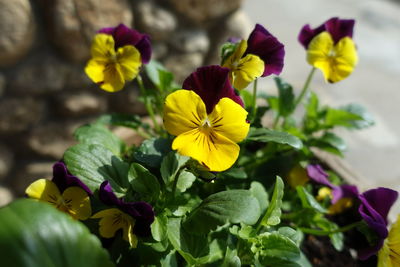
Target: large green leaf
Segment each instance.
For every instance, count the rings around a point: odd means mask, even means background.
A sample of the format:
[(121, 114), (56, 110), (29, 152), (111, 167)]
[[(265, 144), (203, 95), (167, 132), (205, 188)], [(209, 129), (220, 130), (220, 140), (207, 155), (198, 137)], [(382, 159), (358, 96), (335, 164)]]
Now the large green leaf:
[(154, 138), (145, 140), (135, 151), (134, 154), (135, 159), (140, 162), (150, 167), (159, 168), (161, 164), (163, 158), (167, 153), (171, 151), (171, 141), (166, 139), (160, 138)]
[(297, 186), (296, 189), (299, 197), (304, 208), (310, 208), (318, 212), (325, 213), (327, 213), (327, 210), (319, 204), (319, 202), (302, 186)]
[(358, 115), (342, 109), (338, 109), (328, 108), (325, 119), (325, 125), (329, 127), (340, 126), (342, 126), (352, 128), (353, 126), (353, 122), (355, 121), (362, 120), (362, 117)]
[(278, 88), (279, 96), (279, 114), (284, 117), (286, 117), (293, 113), (295, 107), (294, 103), (295, 97), (292, 86), (284, 81), (279, 77), (275, 77), (274, 79), (276, 84)]
[(266, 212), (261, 222), (262, 225), (276, 225), (280, 223), (281, 212), (282, 200), (284, 192), (284, 184), (282, 180), (279, 176), (277, 176), (275, 185), (271, 201), (270, 202)]
[(106, 114), (99, 117), (96, 122), (99, 123), (109, 125), (118, 126), (122, 126), (130, 128), (135, 129), (139, 128), (141, 126), (145, 126), (145, 125), (142, 121), (141, 117), (137, 115), (125, 114), (111, 113), (113, 114)]
[(250, 131), (247, 140), (249, 140), (261, 142), (272, 142), (282, 144), (286, 144), (291, 146), (297, 149), (301, 149), (303, 145), (301, 140), (297, 137), (290, 134), (286, 132), (282, 132), (268, 129), (264, 128), (250, 128)]
[(181, 171), (177, 179), (178, 179), (176, 186), (176, 187), (180, 193), (184, 192), (189, 188), (190, 188), (196, 179), (196, 176), (192, 173), (188, 171), (184, 170), (182, 171)]
[(229, 222), (232, 223), (244, 223), (250, 225), (252, 225), (256, 223), (260, 216), (260, 207), (257, 199), (253, 196), (251, 192), (247, 190), (232, 190), (228, 191), (224, 191), (211, 195), (202, 201), (199, 206), (192, 211), (184, 223), (185, 228), (191, 232), (201, 235), (209, 232), (219, 226)]
[(261, 212), (262, 213), (264, 213), (266, 210), (269, 204), (268, 194), (263, 185), (260, 183), (256, 181), (253, 181), (250, 186), (250, 190), (254, 197), (258, 200)]
[(375, 124), (374, 120), (371, 114), (362, 106), (358, 104), (349, 104), (340, 108), (351, 113), (357, 115), (361, 118), (358, 120), (350, 121), (350, 123), (354, 128), (359, 129), (365, 128), (371, 126)]
[(161, 170), (160, 168), (162, 178), (163, 178), (165, 184), (168, 185), (172, 183), (179, 170), (185, 165), (190, 158), (186, 156), (183, 156), (174, 151), (171, 151), (168, 155), (163, 158), (161, 165)]
[(160, 193), (160, 185), (157, 178), (151, 172), (141, 165), (137, 163), (132, 163), (129, 170), (128, 178), (133, 190), (139, 193), (152, 199), (157, 200)]
[(83, 266), (88, 267), (109, 266), (113, 266), (109, 259), (107, 252), (103, 249), (100, 242), (96, 236), (92, 235), (86, 227), (81, 222), (74, 220), (69, 216), (57, 210), (49, 204), (36, 201), (29, 199), (22, 199), (14, 202), (7, 206), (0, 209), (0, 257), (2, 266), (25, 267), (70, 267)]
[(82, 143), (90, 145), (91, 144), (96, 144), (101, 145), (108, 149), (116, 155), (121, 155), (124, 150), (125, 144), (116, 136), (108, 129), (102, 124), (89, 124), (80, 127), (75, 131), (74, 135), (77, 140)]
[(82, 180), (92, 191), (96, 191), (104, 180), (108, 180), (115, 191), (121, 193), (129, 186), (127, 177), (128, 173), (129, 165), (111, 152), (111, 151), (100, 145), (96, 145), (78, 144), (68, 149), (64, 154), (64, 160), (70, 172)]

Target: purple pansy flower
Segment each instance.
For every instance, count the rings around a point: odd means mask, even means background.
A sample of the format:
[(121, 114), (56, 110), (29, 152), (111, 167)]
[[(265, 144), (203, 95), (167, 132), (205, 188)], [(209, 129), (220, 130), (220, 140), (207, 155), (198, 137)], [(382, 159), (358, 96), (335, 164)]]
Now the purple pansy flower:
[(337, 17), (333, 17), (321, 25), (313, 29), (311, 28), (309, 24), (305, 25), (301, 30), (298, 37), (299, 42), (303, 45), (306, 50), (309, 44), (314, 37), (320, 33), (325, 31), (329, 32), (333, 39), (335, 44), (341, 39), (347, 36), (351, 38), (353, 34), (353, 28), (356, 20), (350, 19), (340, 19)]
[(244, 106), (243, 102), (240, 97), (236, 94), (229, 81), (229, 69), (221, 67), (217, 65), (213, 65), (199, 68), (184, 80), (182, 87), (184, 89), (193, 91), (201, 97), (206, 106), (207, 113), (211, 113), (215, 106), (219, 101), (221, 99), (225, 97), (232, 99), (235, 102), (242, 106)]
[(104, 181), (100, 187), (99, 193), (99, 197), (102, 202), (107, 205), (111, 205), (115, 206), (122, 211), (128, 214), (135, 219), (135, 223), (133, 231), (136, 235), (143, 237), (150, 236), (151, 232), (150, 226), (154, 220), (155, 215), (152, 206), (146, 202), (141, 201), (139, 202), (126, 202), (121, 198), (117, 198), (113, 192), (110, 184), (108, 181)]
[(65, 191), (66, 188), (74, 186), (77, 186), (83, 189), (89, 196), (93, 194), (91, 191), (80, 179), (73, 175), (69, 173), (65, 164), (61, 161), (59, 161), (53, 165), (53, 176), (52, 181), (56, 184), (58, 188), (61, 192)]
[(379, 187), (379, 188), (369, 190), (359, 195), (361, 203), (359, 207), (359, 213), (363, 219), (367, 224), (377, 235), (378, 239), (374, 245), (370, 247), (359, 250), (358, 253), (360, 259), (364, 260), (377, 253), (383, 245), (384, 240), (388, 235), (387, 224), (388, 226), (387, 217), (388, 213), (390, 209), (398, 197), (398, 192), (388, 188)]
[(255, 28), (251, 33), (247, 41), (248, 46), (245, 55), (250, 54), (256, 55), (260, 57), (264, 62), (264, 73), (260, 76), (264, 77), (273, 74), (279, 75), (283, 69), (285, 52), (283, 44), (279, 42), (277, 38), (270, 33), (260, 24), (256, 24)]
[(150, 60), (152, 51), (151, 47), (150, 38), (148, 35), (139, 33), (138, 31), (131, 29), (123, 24), (119, 24), (117, 27), (113, 27), (103, 28), (98, 31), (98, 33), (103, 33), (107, 34), (112, 35), (115, 42), (115, 51), (120, 47), (127, 45), (131, 45), (137, 48), (141, 55), (141, 59), (143, 64), (147, 64)]

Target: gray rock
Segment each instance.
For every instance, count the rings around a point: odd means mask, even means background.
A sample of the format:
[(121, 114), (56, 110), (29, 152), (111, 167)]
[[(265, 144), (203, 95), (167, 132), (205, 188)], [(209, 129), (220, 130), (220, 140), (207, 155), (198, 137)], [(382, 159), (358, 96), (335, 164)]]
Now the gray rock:
[(175, 74), (175, 79), (180, 85), (186, 77), (195, 70), (202, 65), (203, 59), (203, 54), (198, 52), (197, 53), (183, 54), (178, 54), (172, 55), (167, 58), (164, 63), (166, 68)]
[(14, 161), (13, 157), (13, 153), (5, 146), (6, 145), (0, 144), (0, 181), (4, 180), (9, 173), (13, 166), (13, 161)]
[(201, 52), (203, 54), (208, 52), (210, 42), (206, 31), (199, 29), (185, 29), (175, 33), (173, 37), (169, 39), (169, 41), (173, 47), (179, 51), (187, 53)]
[(6, 88), (6, 80), (5, 76), (1, 73), (0, 74), (0, 97), (2, 97), (5, 92)]
[(44, 178), (50, 179), (52, 176), (52, 171), (53, 171), (52, 167), (55, 162), (52, 161), (48, 162), (39, 162), (35, 161), (33, 162), (29, 162), (21, 165), (16, 174), (14, 178), (11, 182), (11, 186), (17, 197), (18, 196), (23, 196), (25, 193), (25, 189), (33, 182), (39, 179)]
[(9, 66), (14, 64), (25, 55), (33, 43), (35, 31), (35, 24), (31, 6), (29, 0), (0, 0), (0, 66)]
[(11, 97), (9, 98), (4, 98), (0, 100), (0, 134), (6, 135), (21, 132), (27, 129), (35, 124), (43, 117), (44, 113), (44, 104), (42, 101), (28, 97), (18, 98)]
[(160, 60), (162, 58), (167, 55), (168, 51), (168, 48), (166, 44), (165, 43), (157, 42), (152, 44), (152, 59)]
[(196, 23), (207, 23), (213, 20), (220, 18), (238, 9), (242, 5), (243, 0), (169, 0), (170, 5), (179, 13), (187, 19)]
[(109, 94), (108, 99), (110, 111), (115, 112), (131, 114), (136, 114), (141, 115), (148, 114), (144, 104), (139, 101), (139, 89), (131, 83), (123, 90), (115, 94)]
[(105, 98), (99, 95), (91, 94), (87, 92), (83, 92), (79, 93), (72, 93), (74, 94), (69, 93), (63, 94), (57, 97), (57, 108), (61, 114), (67, 117), (76, 117), (90, 115), (98, 114), (107, 110), (107, 102)]
[(100, 29), (104, 27), (112, 27), (116, 26), (120, 23), (124, 23), (128, 26), (132, 25), (133, 16), (128, 1), (124, 0), (81, 0), (77, 1), (71, 0), (46, 0), (44, 5), (51, 9), (47, 12), (50, 16), (48, 24), (52, 33), (52, 40), (59, 48), (66, 58), (74, 62), (85, 62), (90, 56), (90, 47), (91, 41), (95, 33)]
[(175, 16), (169, 11), (159, 6), (153, 1), (145, 0), (147, 1), (139, 1), (136, 5), (135, 10), (137, 26), (140, 30), (150, 35), (152, 41), (156, 41), (163, 40), (167, 39), (175, 30), (177, 26), (177, 22)]
[(0, 207), (2, 207), (10, 203), (13, 199), (14, 198), (12, 193), (8, 188), (1, 186), (0, 187)]

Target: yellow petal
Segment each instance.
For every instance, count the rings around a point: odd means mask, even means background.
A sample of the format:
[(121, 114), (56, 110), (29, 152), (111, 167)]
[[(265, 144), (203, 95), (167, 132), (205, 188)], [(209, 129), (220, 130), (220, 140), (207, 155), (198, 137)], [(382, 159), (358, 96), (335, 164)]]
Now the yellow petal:
[(103, 82), (104, 80), (104, 72), (106, 64), (102, 61), (98, 61), (97, 59), (90, 59), (85, 68), (85, 72), (87, 75), (93, 82), (98, 83)]
[(133, 219), (130, 216), (115, 208), (110, 208), (112, 209), (107, 209), (99, 212), (93, 215), (91, 218), (101, 218), (99, 222), (99, 232), (102, 237), (109, 238), (115, 236), (116, 231), (120, 229), (124, 229), (124, 227), (128, 227), (129, 224), (133, 223)]
[(332, 214), (337, 214), (341, 213), (347, 209), (348, 209), (353, 206), (353, 199), (349, 197), (345, 197), (341, 198), (336, 202), (330, 206), (328, 210), (328, 214), (334, 215)]
[(136, 248), (137, 246), (138, 240), (136, 236), (133, 232), (133, 228), (134, 224), (129, 224), (127, 228), (126, 226), (124, 229), (124, 239), (129, 242), (129, 243), (132, 248)]
[(230, 69), (235, 69), (240, 60), (244, 54), (247, 48), (247, 41), (245, 40), (241, 40), (234, 52), (227, 58), (223, 64), (223, 67), (226, 67)]
[(264, 71), (264, 62), (256, 55), (249, 54), (242, 58), (239, 62), (238, 66), (234, 69), (232, 69), (233, 75), (233, 87), (239, 90), (246, 88), (249, 84), (262, 75)]
[(211, 130), (208, 132), (201, 131), (200, 129), (195, 129), (181, 134), (174, 139), (172, 146), (173, 149), (178, 151), (181, 155), (189, 156), (195, 159), (207, 167), (211, 171), (216, 171), (218, 172), (223, 171), (231, 167), (235, 162), (239, 154), (239, 146), (227, 138)]
[(205, 105), (201, 98), (195, 92), (188, 90), (178, 90), (167, 96), (164, 107), (164, 125), (167, 131), (171, 134), (177, 136), (181, 134), (192, 130), (198, 127), (201, 123), (207, 116), (206, 109)]
[(236, 143), (241, 141), (247, 136), (249, 129), (249, 123), (246, 122), (247, 115), (247, 111), (241, 106), (232, 100), (228, 98), (222, 98), (217, 104), (214, 109), (209, 115), (209, 119), (211, 123), (211, 127), (214, 132), (227, 138)]
[(73, 218), (80, 220), (85, 220), (90, 217), (91, 213), (91, 208), (90, 199), (88, 195), (82, 188), (74, 186), (75, 187), (68, 187), (62, 194), (64, 201), (68, 207), (68, 214), (69, 212)]
[(134, 79), (138, 74), (141, 66), (141, 57), (140, 53), (134, 46), (128, 45), (126, 46), (120, 47), (117, 52), (117, 60), (120, 65), (122, 75), (126, 81), (130, 81)]
[(99, 33), (101, 34), (96, 34), (93, 40), (91, 48), (91, 54), (93, 58), (97, 58), (99, 60), (103, 59), (103, 60), (107, 61), (111, 56), (115, 55), (114, 40), (112, 36), (107, 34)]
[(46, 179), (39, 179), (28, 186), (28, 187), (25, 191), (28, 197), (32, 198), (51, 203), (52, 204), (56, 205), (61, 197), (60, 191), (59, 190), (55, 184), (51, 181)]
[(115, 92), (120, 91), (123, 87), (125, 83), (125, 80), (121, 70), (121, 66), (116, 63), (112, 63), (107, 65), (107, 66), (104, 70), (104, 80), (102, 84), (99, 86), (104, 90), (110, 92)]
[(288, 174), (286, 179), (288, 183), (291, 187), (295, 188), (298, 186), (302, 186), (306, 183), (307, 183), (309, 179), (306, 170), (300, 165), (296, 165), (296, 166), (292, 168)]

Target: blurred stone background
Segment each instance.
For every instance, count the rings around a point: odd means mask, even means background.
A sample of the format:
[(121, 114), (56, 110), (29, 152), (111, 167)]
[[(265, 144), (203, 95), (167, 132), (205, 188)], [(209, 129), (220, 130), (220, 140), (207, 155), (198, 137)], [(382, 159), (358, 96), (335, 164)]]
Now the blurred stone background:
[(92, 38), (98, 29), (117, 25), (123, 23), (151, 36), (153, 47), (153, 58), (161, 61), (174, 73), (179, 83), (196, 68), (204, 64), (218, 63), (218, 48), (229, 36), (247, 37), (253, 26), (246, 15), (240, 9), (243, 0), (73, 0), (0, 0), (0, 195), (0, 206), (11, 200), (13, 196), (21, 196), (29, 183), (39, 178), (51, 177), (53, 163), (61, 158), (65, 149), (74, 144), (72, 134), (77, 127), (107, 112), (120, 112), (144, 115), (145, 110), (143, 105), (137, 101), (138, 90), (132, 84), (117, 94), (112, 94), (102, 91), (87, 78), (83, 70), (86, 62), (89, 58), (89, 50)]

